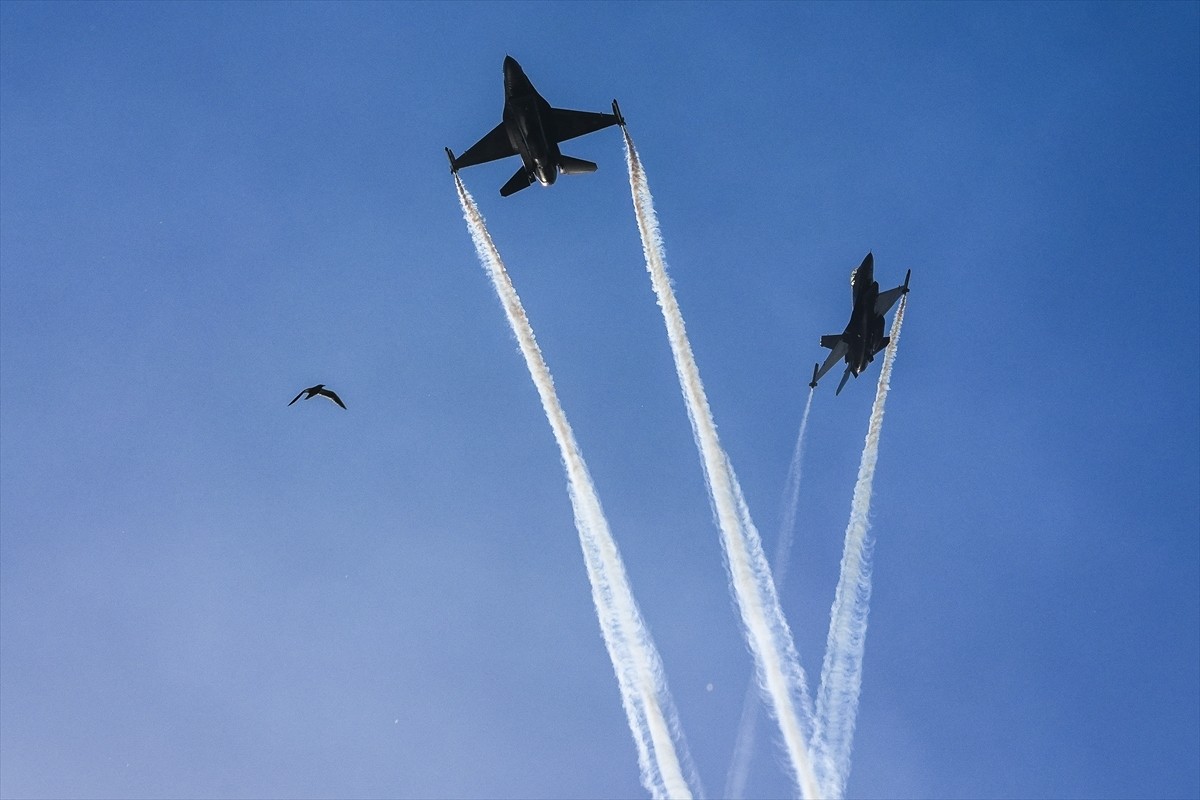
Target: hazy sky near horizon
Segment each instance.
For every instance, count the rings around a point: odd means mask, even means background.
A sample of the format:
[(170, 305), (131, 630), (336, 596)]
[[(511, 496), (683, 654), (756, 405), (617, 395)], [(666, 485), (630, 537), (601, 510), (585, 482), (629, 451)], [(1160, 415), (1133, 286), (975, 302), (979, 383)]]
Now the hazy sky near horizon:
[[(846, 325), (850, 272), (870, 249), (884, 287), (914, 276), (884, 427), (874, 499), (875, 579), (850, 791), (853, 797), (1197, 797), (1200, 780), (1200, 4), (1166, 4), (257, 4), (0, 2), (0, 797), (642, 797), (636, 758), (590, 596), (557, 449), (495, 295), (475, 256), (441, 148), (463, 151), (500, 121), (502, 57), (512, 54), (551, 105), (601, 111), (618, 97), (654, 193), (674, 284), (720, 433), (770, 555), (779, 533), (780, 497), (820, 337)], [(619, 132), (608, 129), (562, 146), (600, 169), (500, 199), (517, 159), (463, 170), (525, 304), (657, 645), (706, 793), (721, 794), (750, 670), (692, 437), (638, 239)], [(781, 599), (812, 684), (819, 670), (849, 506), (879, 364), (835, 398), (836, 370), (814, 398), (794, 550)], [(757, 798), (791, 793), (774, 725), (762, 717), (748, 789)], [(348, 411), (318, 399), (285, 406), (300, 388), (322, 382), (339, 392)]]

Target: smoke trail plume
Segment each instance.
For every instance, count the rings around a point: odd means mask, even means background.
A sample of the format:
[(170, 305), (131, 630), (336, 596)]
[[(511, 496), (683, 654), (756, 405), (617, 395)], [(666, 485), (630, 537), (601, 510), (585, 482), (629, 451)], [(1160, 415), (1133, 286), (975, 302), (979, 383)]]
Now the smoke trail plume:
[(871, 589), (871, 554), (873, 543), (869, 535), (869, 511), (885, 405), (907, 301), (906, 296), (901, 299), (893, 324), (881, 371), (853, 496), (838, 584), (831, 612), (831, 619), (817, 702), (817, 727), (812, 740), (826, 780), (822, 790), (830, 798), (843, 798), (847, 780), (861, 684), (863, 658)]
[[(814, 391), (810, 389), (786, 479), (782, 502), (783, 510), (773, 564), (773, 575), (777, 591), (781, 591), (785, 583), (794, 533), (798, 508), (802, 458), (808, 422)], [(756, 735), (759, 704), (759, 697), (756, 683), (752, 677), (747, 687), (732, 759), (726, 782), (724, 798), (739, 798), (744, 796)]]
[(536, 387), (559, 449), (567, 477), (569, 494), (602, 633), (619, 684), (622, 700), (638, 753), (642, 784), (656, 798), (692, 798), (674, 744), (678, 740), (694, 781), (694, 774), (656, 649), (635, 602), (624, 567), (578, 445), (557, 396), (553, 382), (519, 298), (473, 198), (455, 174), (457, 192), (478, 256), (492, 281)]
[(759, 682), (780, 725), (795, 780), (803, 796), (809, 799), (819, 794), (807, 747), (807, 732), (812, 726), (811, 708), (806, 708), (807, 688), (791, 633), (783, 616), (758, 533), (749, 516), (737, 480), (721, 446), (678, 305), (667, 274), (663, 244), (646, 177), (629, 133), (623, 128), (632, 195), (648, 271), (663, 314), (678, 377), (702, 463), (713, 510), (730, 573), (733, 592), (740, 611), (749, 647), (754, 655)]

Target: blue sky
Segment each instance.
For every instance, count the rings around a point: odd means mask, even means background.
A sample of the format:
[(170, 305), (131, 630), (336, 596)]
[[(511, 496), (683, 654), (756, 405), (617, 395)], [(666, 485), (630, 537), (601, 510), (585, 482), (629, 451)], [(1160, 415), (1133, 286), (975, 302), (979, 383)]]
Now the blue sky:
[[(850, 791), (856, 797), (1196, 797), (1200, 789), (1200, 7), (1195, 4), (261, 4), (0, 4), (0, 793), (6, 797), (642, 797), (634, 751), (590, 598), (556, 447), (498, 303), (472, 249), (441, 148), (465, 149), (500, 120), (502, 56), (512, 54), (551, 104), (599, 111), (619, 97), (655, 195), (672, 275), (714, 415), (769, 553), (779, 532), (780, 496), (820, 336), (846, 324), (849, 272), (872, 249), (883, 285), (914, 275), (874, 487), (875, 582)], [(536, 330), (662, 658), (697, 767), (710, 795), (722, 791), (751, 662), (737, 624), (700, 468), (638, 240), (619, 134), (610, 129), (563, 147), (600, 170), (500, 199), (516, 160), (464, 170)], [(796, 540), (782, 601), (810, 676), (818, 670), (877, 366), (837, 397), (823, 384), (814, 402)], [(762, 724), (748, 790), (757, 797), (791, 793), (773, 729)], [(286, 401), (317, 381), (336, 389), (350, 408)]]

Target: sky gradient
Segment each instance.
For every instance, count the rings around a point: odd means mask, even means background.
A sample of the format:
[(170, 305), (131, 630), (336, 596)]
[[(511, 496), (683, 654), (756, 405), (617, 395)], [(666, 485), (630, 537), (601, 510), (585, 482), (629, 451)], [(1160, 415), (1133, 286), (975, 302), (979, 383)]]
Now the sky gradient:
[[(1197, 797), (1200, 785), (1200, 4), (38, 4), (0, 3), (0, 797), (643, 797), (634, 749), (591, 601), (559, 456), (535, 392), (465, 226), (441, 147), (464, 150), (500, 121), (502, 57), (512, 54), (551, 105), (601, 111), (618, 97), (648, 174), (676, 292), (716, 422), (768, 551), (775, 552), (782, 490), (821, 335), (841, 331), (849, 311), (849, 273), (870, 249), (884, 287), (914, 276), (884, 424), (872, 512), (875, 576), (850, 797)], [(642, 256), (618, 131), (605, 130), (562, 147), (600, 170), (500, 199), (516, 159), (463, 170), (532, 322), (661, 656), (696, 766), (710, 796), (723, 788), (750, 669), (689, 425)], [(847, 517), (879, 364), (835, 398), (832, 372), (814, 398), (795, 541), (782, 603), (811, 683), (819, 671)], [(762, 720), (747, 789), (756, 797), (792, 792), (774, 724)], [(313, 383), (328, 383), (348, 405), (287, 401)]]

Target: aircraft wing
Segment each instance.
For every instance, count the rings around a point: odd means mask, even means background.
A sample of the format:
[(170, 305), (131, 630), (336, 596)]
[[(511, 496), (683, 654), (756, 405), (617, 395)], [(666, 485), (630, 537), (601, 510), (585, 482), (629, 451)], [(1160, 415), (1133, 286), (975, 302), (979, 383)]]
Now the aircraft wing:
[(503, 121), (460, 156), (454, 159), (454, 164), (455, 169), (493, 161), (517, 154), (517, 150), (511, 145)]
[(906, 275), (906, 279), (904, 284), (898, 287), (878, 294), (876, 300), (874, 311), (875, 315), (884, 315), (896, 303), (898, 299), (909, 291), (908, 283), (911, 273), (911, 269)]
[(832, 346), (830, 354), (825, 362), (818, 371), (814, 374), (813, 381), (814, 386), (839, 360), (845, 357), (848, 350), (848, 346), (845, 341), (839, 338), (836, 344)]
[(569, 140), (620, 123), (616, 115), (604, 113), (589, 112), (552, 108), (550, 112), (550, 117), (554, 131), (554, 137), (557, 142)]
[(905, 288), (902, 286), (878, 294), (875, 305), (874, 312), (877, 315), (883, 315), (887, 313), (896, 302), (905, 292)]

